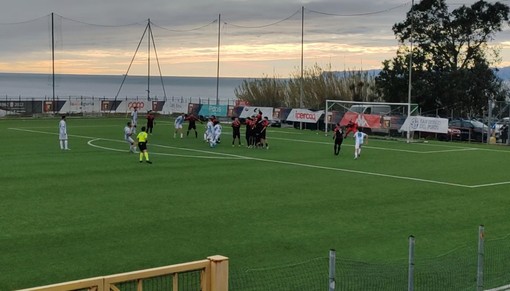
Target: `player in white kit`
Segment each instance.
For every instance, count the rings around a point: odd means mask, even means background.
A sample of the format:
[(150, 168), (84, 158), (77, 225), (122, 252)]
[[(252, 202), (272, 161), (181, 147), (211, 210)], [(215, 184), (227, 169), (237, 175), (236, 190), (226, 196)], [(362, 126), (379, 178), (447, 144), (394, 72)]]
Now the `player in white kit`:
[(60, 146), (61, 150), (69, 150), (68, 145), (67, 125), (66, 123), (65, 116), (62, 116), (60, 121), (59, 124), (59, 136)]
[(130, 144), (129, 151), (129, 152), (134, 153), (136, 153), (136, 146), (134, 141), (132, 137), (133, 131), (133, 127), (131, 122), (128, 122), (126, 126), (124, 128), (124, 139)]
[(214, 124), (213, 129), (213, 133), (212, 138), (209, 143), (211, 148), (216, 146), (219, 142), (219, 140), (221, 136), (222, 131), (222, 127), (220, 123), (217, 121), (215, 121)]
[(355, 154), (354, 158), (357, 159), (360, 155), (362, 146), (364, 143), (368, 143), (368, 135), (363, 132), (360, 130), (359, 130), (354, 134), (355, 142)]

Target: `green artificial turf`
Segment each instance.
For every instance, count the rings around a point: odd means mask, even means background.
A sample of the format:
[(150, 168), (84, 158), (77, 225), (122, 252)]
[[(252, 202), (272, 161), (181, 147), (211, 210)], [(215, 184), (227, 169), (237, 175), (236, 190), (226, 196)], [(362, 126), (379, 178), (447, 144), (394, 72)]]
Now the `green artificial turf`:
[(168, 118), (159, 118), (148, 145), (152, 165), (138, 162), (138, 155), (128, 153), (128, 146), (123, 140), (123, 128), (127, 120), (122, 118), (75, 118), (67, 117), (70, 151), (60, 151), (58, 143), (58, 119), (0, 119), (2, 138), (0, 225), (0, 290), (30, 287), (198, 260), (217, 254), (229, 257), (232, 274), (237, 270), (268, 268), (327, 256), (329, 249), (336, 249), (337, 257), (369, 263), (382, 263), (406, 260), (408, 255), (408, 235), (416, 236), (416, 251), (418, 258), (435, 258), (465, 245), (476, 246), (478, 226), (484, 223), (488, 238), (504, 237), (510, 233), (508, 214), (510, 179), (509, 173), (510, 147), (448, 142), (410, 143), (377, 139), (371, 135), (360, 159), (353, 160), (353, 137), (345, 140), (340, 156), (334, 156), (332, 138), (319, 132), (289, 128), (270, 128), (268, 135), (270, 150), (231, 146), (231, 131), (228, 124), (223, 125), (222, 143), (212, 150), (201, 138), (205, 125), (199, 125), (199, 137), (173, 138), (173, 121)]

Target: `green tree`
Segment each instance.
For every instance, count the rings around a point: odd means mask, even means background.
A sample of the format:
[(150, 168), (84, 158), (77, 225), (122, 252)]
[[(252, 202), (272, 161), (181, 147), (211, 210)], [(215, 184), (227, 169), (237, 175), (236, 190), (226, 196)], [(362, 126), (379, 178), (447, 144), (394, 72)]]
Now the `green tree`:
[[(393, 26), (394, 33), (401, 46), (395, 59), (383, 61), (383, 69), (376, 79), (377, 90), (387, 102), (408, 102), (409, 58), (412, 53), (412, 102), (417, 103), (426, 111), (434, 111), (440, 107), (446, 112), (456, 109), (458, 115), (482, 115), (488, 96), (501, 100), (505, 94), (502, 84), (491, 67), (497, 62), (498, 50), (490, 48), (487, 44), (509, 19), (509, 7), (499, 2), (489, 3), (482, 0), (468, 6), (464, 5), (450, 12), (444, 0), (424, 0), (414, 5), (407, 15), (407, 19)], [(412, 52), (404, 45), (412, 40), (414, 48)]]

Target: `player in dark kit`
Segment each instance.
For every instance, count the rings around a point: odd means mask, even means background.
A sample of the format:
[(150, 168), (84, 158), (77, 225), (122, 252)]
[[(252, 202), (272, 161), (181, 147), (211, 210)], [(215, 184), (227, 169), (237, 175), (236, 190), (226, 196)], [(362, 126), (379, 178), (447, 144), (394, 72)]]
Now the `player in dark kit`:
[(232, 126), (233, 134), (232, 146), (234, 146), (236, 138), (238, 139), (238, 145), (241, 146), (240, 130), (241, 124), (238, 118), (236, 117), (234, 117), (231, 126)]
[(189, 125), (187, 131), (187, 136), (189, 136), (189, 131), (193, 129), (195, 133), (195, 137), (197, 138), (198, 137), (198, 133), (196, 127), (196, 121), (200, 121), (202, 123), (199, 119), (192, 114), (189, 115), (185, 114), (185, 120), (189, 122)]
[(342, 143), (344, 138), (343, 135), (343, 131), (340, 125), (340, 123), (338, 123), (335, 128), (333, 132), (334, 146), (334, 153), (335, 155), (339, 155)]
[(252, 147), (253, 133), (252, 126), (253, 120), (249, 117), (247, 117), (245, 122), (246, 126), (246, 130), (245, 135), (247, 145), (249, 148)]
[(146, 132), (152, 134), (153, 129), (155, 122), (155, 118), (151, 110), (149, 110), (146, 118), (147, 120), (147, 127)]

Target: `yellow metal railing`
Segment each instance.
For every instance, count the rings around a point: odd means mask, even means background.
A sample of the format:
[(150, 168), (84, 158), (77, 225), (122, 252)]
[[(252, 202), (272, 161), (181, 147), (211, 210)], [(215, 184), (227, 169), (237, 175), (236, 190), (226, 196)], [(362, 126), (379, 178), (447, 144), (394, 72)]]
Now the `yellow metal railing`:
[(136, 282), (138, 291), (143, 291), (144, 281), (153, 278), (168, 275), (172, 277), (172, 290), (175, 291), (179, 290), (179, 274), (192, 271), (200, 271), (200, 289), (203, 291), (228, 291), (228, 258), (220, 255), (216, 255), (203, 260), (161, 267), (118, 274), (101, 277), (92, 278), (50, 285), (26, 289), (22, 289), (25, 291), (66, 291), (79, 290), (102, 291), (121, 291), (118, 286), (123, 283), (130, 282)]

